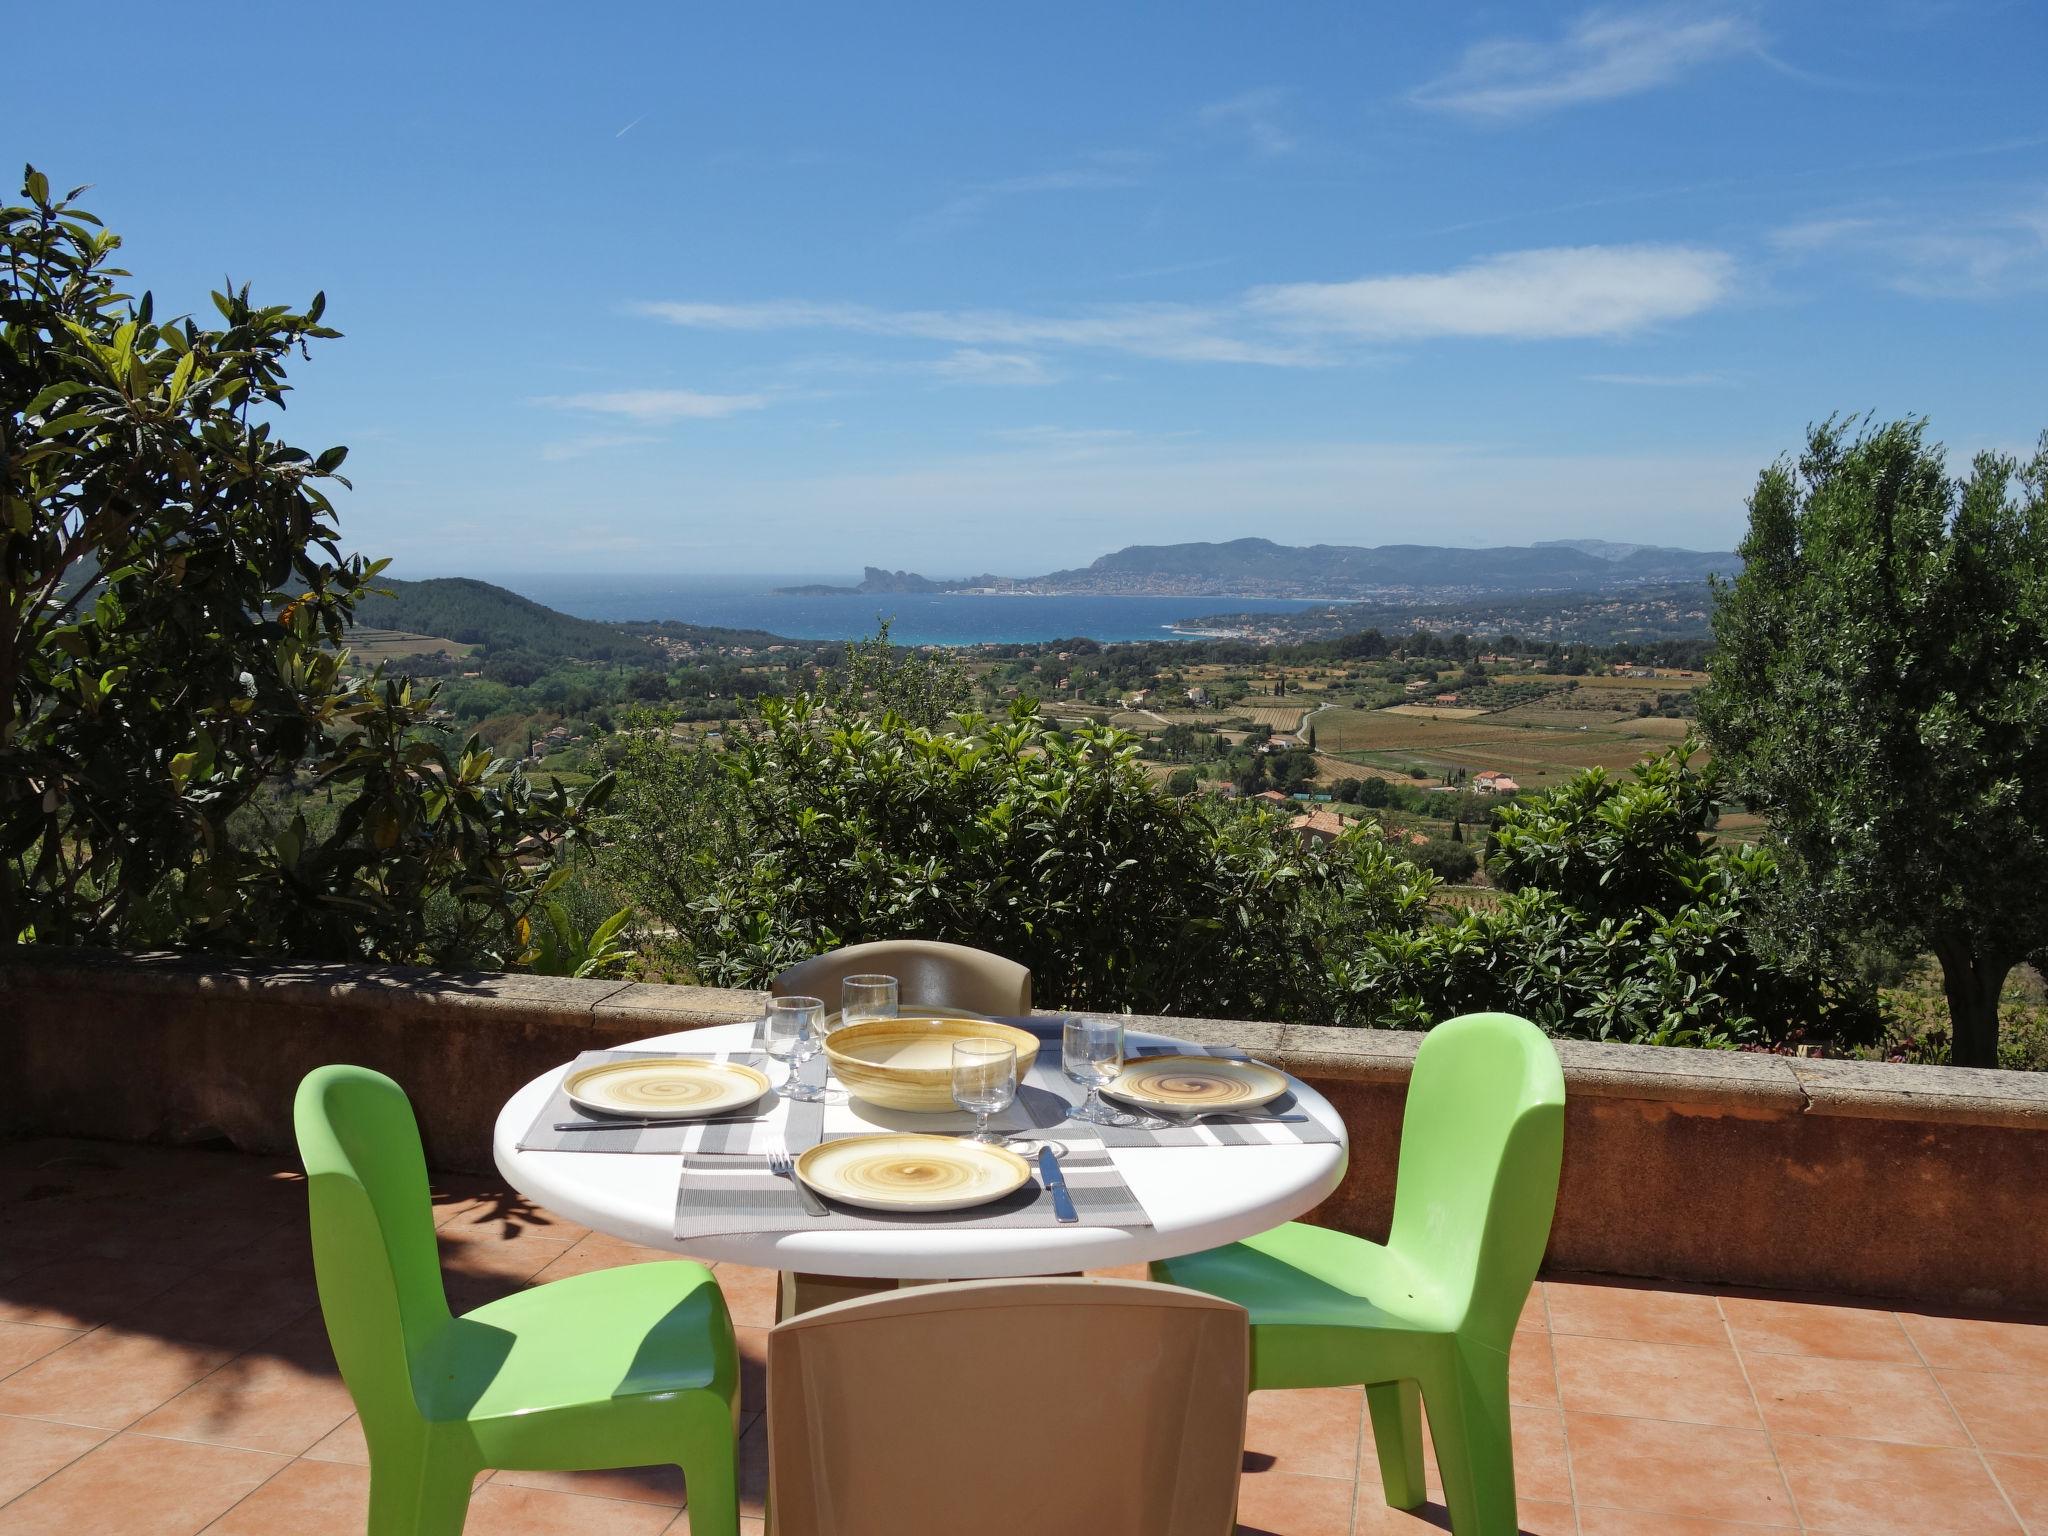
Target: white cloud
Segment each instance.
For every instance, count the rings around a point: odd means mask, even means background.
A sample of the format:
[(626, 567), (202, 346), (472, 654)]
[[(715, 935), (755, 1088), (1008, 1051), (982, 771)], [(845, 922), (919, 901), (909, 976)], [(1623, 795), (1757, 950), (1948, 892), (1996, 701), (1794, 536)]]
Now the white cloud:
[(1278, 111), (1287, 94), (1274, 88), (1251, 91), (1204, 106), (1198, 114), (1200, 122), (1207, 127), (1234, 132), (1242, 136), (1252, 150), (1261, 155), (1270, 157), (1288, 154), (1297, 147), (1297, 139), (1280, 123)]
[(1147, 304), (1101, 306), (1065, 315), (1037, 316), (1002, 310), (888, 310), (857, 304), (778, 300), (736, 303), (658, 302), (637, 306), (644, 314), (690, 328), (741, 331), (833, 329), (872, 335), (924, 339), (971, 347), (1064, 347), (1111, 350), (1160, 359), (1301, 366), (1325, 361), (1316, 351), (1302, 343), (1235, 336), (1223, 328), (1227, 316), (1215, 310), (1187, 305)]
[(1951, 214), (1936, 210), (1866, 212), (1812, 220), (1775, 230), (1770, 237), (1771, 244), (1790, 259), (1825, 255), (1835, 271), (1848, 264), (1870, 279), (1901, 292), (1922, 298), (1980, 300), (2048, 289), (2048, 191), (2037, 191), (2029, 198), (1999, 210)]
[(1498, 120), (1530, 116), (1569, 106), (1633, 95), (1669, 84), (1690, 70), (1728, 57), (1761, 51), (1761, 38), (1753, 21), (1732, 13), (1700, 15), (1668, 6), (1632, 11), (1597, 9), (1578, 17), (1555, 42), (1498, 36), (1472, 45), (1455, 68), (1411, 93), (1410, 100), (1424, 107)]
[(535, 403), (558, 408), (621, 417), (650, 424), (688, 420), (717, 419), (765, 407), (768, 397), (757, 394), (722, 395), (670, 389), (645, 389), (542, 397)]
[(991, 180), (966, 190), (943, 204), (913, 218), (908, 227), (912, 234), (938, 233), (965, 225), (998, 203), (1014, 197), (1072, 191), (1111, 190), (1137, 186), (1142, 170), (1153, 161), (1150, 152), (1131, 150), (1101, 150), (1084, 157), (1075, 164), (1047, 171)]
[(540, 447), (539, 456), (543, 461), (552, 462), (568, 461), (618, 449), (639, 446), (659, 441), (657, 437), (644, 434), (609, 433), (605, 434), (588, 434), (576, 438), (545, 443)]
[(883, 337), (941, 342), (959, 348), (950, 360), (924, 365), (936, 373), (1038, 382), (1027, 354), (1044, 349), (1102, 350), (1161, 360), (1297, 367), (1329, 365), (1361, 342), (1457, 337), (1513, 339), (1616, 337), (1697, 314), (1726, 301), (1733, 285), (1735, 262), (1726, 252), (1690, 246), (1638, 245), (1544, 249), (1505, 253), (1444, 272), (1365, 277), (1349, 282), (1277, 284), (1211, 304), (1130, 304), (1098, 306), (1062, 314), (1031, 314), (1008, 310), (891, 310), (867, 305), (794, 299), (724, 303), (662, 301), (633, 306), (638, 313), (686, 328), (731, 331), (833, 330)]
[(1727, 387), (1735, 383), (1731, 377), (1723, 373), (1702, 371), (1676, 374), (1629, 373), (1596, 373), (1582, 376), (1586, 381), (1628, 387), (1671, 388)]
[(1039, 386), (1055, 382), (1056, 377), (1038, 357), (1025, 353), (1004, 353), (975, 348), (961, 348), (949, 356), (923, 365), (934, 376), (951, 383), (1004, 386)]
[(1695, 315), (1722, 302), (1729, 292), (1735, 264), (1725, 252), (1686, 246), (1638, 245), (1542, 249), (1507, 253), (1444, 272), (1364, 278), (1348, 282), (1286, 284), (1255, 290), (1249, 301), (1254, 309), (1280, 323), (1323, 333), (1382, 340), (1452, 336), (1521, 339), (1612, 337)]

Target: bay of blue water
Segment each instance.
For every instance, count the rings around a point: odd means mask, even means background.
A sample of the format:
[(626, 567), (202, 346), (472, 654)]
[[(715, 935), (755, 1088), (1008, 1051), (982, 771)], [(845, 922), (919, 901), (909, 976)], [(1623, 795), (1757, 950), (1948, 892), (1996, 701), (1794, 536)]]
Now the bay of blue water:
[(686, 577), (519, 574), (488, 578), (539, 603), (576, 616), (603, 621), (678, 621), (711, 626), (757, 629), (804, 640), (851, 639), (874, 633), (881, 618), (892, 619), (892, 639), (903, 644), (1024, 643), (1083, 636), (1102, 642), (1179, 639), (1167, 625), (1221, 613), (1284, 613), (1316, 605), (1303, 600), (1208, 597), (909, 594), (803, 597), (776, 594), (773, 587), (825, 581), (847, 582), (845, 577)]

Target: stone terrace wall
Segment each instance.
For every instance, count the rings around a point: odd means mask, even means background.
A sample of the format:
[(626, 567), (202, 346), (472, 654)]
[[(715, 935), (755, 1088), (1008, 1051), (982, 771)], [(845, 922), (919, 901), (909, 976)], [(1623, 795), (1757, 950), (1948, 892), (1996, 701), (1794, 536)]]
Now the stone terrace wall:
[[(1559, 1041), (1569, 1096), (1564, 1174), (1548, 1262), (1560, 1270), (1948, 1302), (1961, 1307), (2048, 1308), (2048, 1077)], [(0, 961), (0, 1135), (59, 1134), (136, 1141), (225, 1141), (250, 1151), (289, 1151), (291, 1095), (304, 1071), (332, 1060), (372, 1065), (404, 1083), (417, 1105), (431, 1160), (444, 1169), (489, 1172), (491, 1129), (498, 1107), (520, 1084), (585, 1049), (759, 1015), (762, 993), (491, 974), (469, 976), (364, 967), (239, 965), (169, 956), (126, 956), (25, 948)], [(1379, 1238), (1391, 1212), (1403, 1096), (1420, 1034), (1208, 1020), (1131, 1019), (1132, 1026), (1197, 1040), (1236, 1043), (1316, 1084), (1343, 1112), (1353, 1140), (1347, 1180), (1312, 1219)]]

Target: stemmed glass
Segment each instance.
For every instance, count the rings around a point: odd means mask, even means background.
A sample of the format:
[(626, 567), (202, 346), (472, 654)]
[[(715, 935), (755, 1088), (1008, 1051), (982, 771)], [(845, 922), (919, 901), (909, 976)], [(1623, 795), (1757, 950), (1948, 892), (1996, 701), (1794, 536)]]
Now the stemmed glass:
[(824, 1006), (820, 998), (804, 996), (786, 996), (771, 999), (764, 1031), (764, 1045), (769, 1056), (784, 1063), (788, 1070), (782, 1094), (790, 1100), (819, 1101), (826, 1097), (822, 1087), (802, 1084), (800, 1080), (803, 1065), (819, 1053), (822, 1047)]
[(1002, 1144), (1006, 1138), (989, 1130), (989, 1117), (1013, 1104), (1017, 1090), (1017, 1055), (1015, 1045), (1003, 1040), (971, 1039), (956, 1042), (951, 1051), (951, 1095), (957, 1107), (977, 1115), (977, 1127), (971, 1139), (984, 1144)]
[(897, 1018), (899, 1013), (899, 985), (896, 977), (879, 974), (857, 974), (844, 979), (841, 991), (841, 1006), (836, 1027), (858, 1023)]
[(1128, 1126), (1136, 1123), (1133, 1117), (1118, 1112), (1101, 1102), (1100, 1088), (1116, 1079), (1122, 1070), (1124, 1050), (1123, 1026), (1120, 1019), (1071, 1015), (1064, 1021), (1062, 1037), (1062, 1067), (1067, 1078), (1087, 1088), (1085, 1101), (1073, 1110), (1073, 1118), (1104, 1126)]

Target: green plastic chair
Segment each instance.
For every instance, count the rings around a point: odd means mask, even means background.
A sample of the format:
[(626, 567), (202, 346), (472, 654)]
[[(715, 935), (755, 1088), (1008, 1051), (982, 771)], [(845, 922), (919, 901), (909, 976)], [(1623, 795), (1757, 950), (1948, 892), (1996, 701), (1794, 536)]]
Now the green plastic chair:
[(328, 1065), (306, 1076), (295, 1101), (295, 1131), (308, 1176), (314, 1261), (322, 1309), (340, 1371), (358, 1410), (370, 1457), (369, 1536), (457, 1536), (464, 1524), (473, 1481), (484, 1468), (571, 1471), (677, 1463), (686, 1473), (692, 1533), (736, 1536), (738, 1367), (734, 1335), (719, 1288), (706, 1267), (682, 1260), (600, 1270), (529, 1289), (456, 1317), (449, 1310), (440, 1269), (423, 1151), (411, 1107), (397, 1083), (367, 1068)]
[(1153, 1264), (1152, 1277), (1240, 1303), (1251, 1315), (1252, 1390), (1364, 1384), (1388, 1504), (1411, 1510), (1426, 1501), (1420, 1409), (1426, 1404), (1451, 1523), (1456, 1536), (1511, 1536), (1518, 1531), (1508, 1396), (1509, 1351), (1518, 1319), (1545, 1250), (1559, 1185), (1565, 1088), (1554, 1047), (1534, 1025), (1508, 1014), (1474, 1014), (1447, 1021), (1428, 1033), (1417, 1054), (1406, 1104), (1390, 1236), (1384, 1246), (1328, 1229), (1293, 1222), (1239, 1243)]

